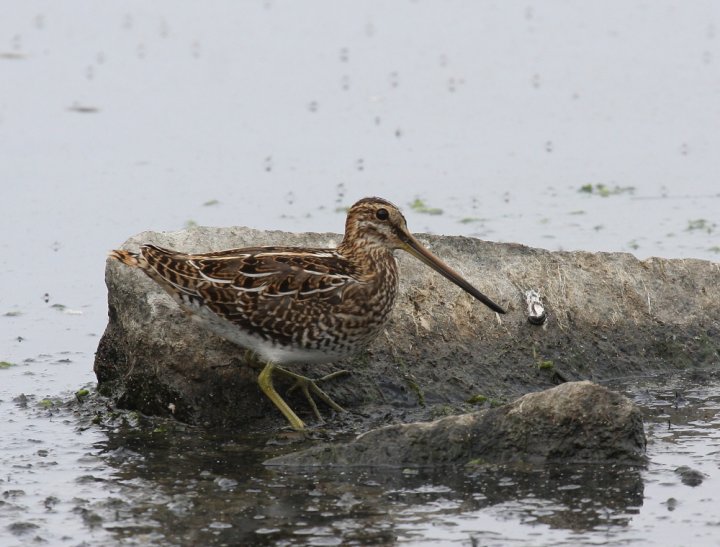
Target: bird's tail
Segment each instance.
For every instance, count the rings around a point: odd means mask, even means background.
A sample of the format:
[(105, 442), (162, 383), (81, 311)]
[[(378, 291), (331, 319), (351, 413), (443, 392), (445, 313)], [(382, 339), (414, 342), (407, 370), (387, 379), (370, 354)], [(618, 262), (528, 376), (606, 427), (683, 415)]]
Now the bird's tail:
[(109, 257), (116, 259), (129, 266), (135, 267), (139, 267), (138, 253), (131, 252), (123, 250), (113, 250), (109, 253)]

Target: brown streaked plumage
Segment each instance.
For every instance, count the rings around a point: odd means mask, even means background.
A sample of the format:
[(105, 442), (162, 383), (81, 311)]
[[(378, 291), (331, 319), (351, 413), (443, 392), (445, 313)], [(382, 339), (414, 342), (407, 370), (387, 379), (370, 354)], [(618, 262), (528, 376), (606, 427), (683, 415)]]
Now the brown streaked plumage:
[(213, 332), (255, 353), (267, 363), (258, 379), (261, 388), (282, 412), (294, 429), (304, 429), (304, 424), (277, 393), (272, 384), (273, 372), (290, 376), (304, 392), (316, 414), (320, 418), (310, 391), (337, 410), (343, 410), (310, 379), (276, 366), (289, 363), (332, 361), (355, 353), (371, 342), (379, 333), (389, 317), (398, 289), (398, 268), (393, 252), (397, 249), (405, 250), (437, 271), (498, 313), (505, 313), (503, 309), (477, 290), (457, 273), (427, 251), (408, 231), (405, 219), (397, 207), (380, 198), (365, 198), (354, 204), (348, 211), (344, 238), (337, 249), (322, 249), (283, 247), (253, 247), (201, 254), (186, 254), (152, 245), (143, 245), (138, 253), (120, 250), (111, 251), (110, 256), (130, 266), (138, 267), (159, 284), (186, 310)]

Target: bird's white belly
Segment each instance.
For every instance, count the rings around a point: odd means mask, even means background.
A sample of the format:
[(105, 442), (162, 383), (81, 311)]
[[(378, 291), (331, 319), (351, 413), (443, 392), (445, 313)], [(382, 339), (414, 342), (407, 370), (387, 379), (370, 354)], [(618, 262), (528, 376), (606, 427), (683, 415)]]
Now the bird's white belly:
[(204, 306), (184, 306), (192, 309), (192, 320), (219, 336), (244, 348), (251, 350), (266, 361), (278, 364), (297, 363), (316, 363), (331, 362), (349, 356), (347, 354), (285, 346), (263, 338), (248, 332), (220, 317)]

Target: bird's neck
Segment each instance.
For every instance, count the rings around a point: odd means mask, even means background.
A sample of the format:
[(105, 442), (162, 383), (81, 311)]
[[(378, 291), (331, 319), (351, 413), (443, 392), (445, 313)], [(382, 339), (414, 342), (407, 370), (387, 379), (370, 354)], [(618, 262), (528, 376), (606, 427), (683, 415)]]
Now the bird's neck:
[(387, 274), (393, 274), (397, 272), (397, 263), (393, 251), (386, 246), (372, 241), (348, 239), (347, 236), (338, 247), (337, 251), (354, 265), (359, 276), (367, 279), (381, 277)]

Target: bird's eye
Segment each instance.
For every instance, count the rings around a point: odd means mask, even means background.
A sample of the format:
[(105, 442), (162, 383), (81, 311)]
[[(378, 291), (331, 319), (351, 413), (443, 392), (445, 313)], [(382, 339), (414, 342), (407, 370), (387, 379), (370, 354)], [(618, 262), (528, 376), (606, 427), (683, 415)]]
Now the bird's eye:
[(386, 220), (389, 218), (389, 214), (387, 210), (388, 209), (381, 208), (376, 211), (376, 217), (380, 220)]

